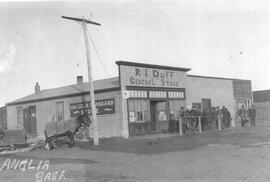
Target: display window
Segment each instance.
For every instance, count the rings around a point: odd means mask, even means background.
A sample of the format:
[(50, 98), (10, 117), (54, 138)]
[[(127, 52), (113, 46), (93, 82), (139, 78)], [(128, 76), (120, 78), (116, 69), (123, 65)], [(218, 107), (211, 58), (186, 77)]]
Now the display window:
[(159, 110), (158, 116), (158, 120), (161, 121), (166, 121), (167, 119), (167, 115), (165, 110)]
[(131, 99), (128, 101), (129, 111), (129, 122), (132, 123), (139, 123), (150, 122), (150, 112), (149, 101), (145, 100), (135, 100)]

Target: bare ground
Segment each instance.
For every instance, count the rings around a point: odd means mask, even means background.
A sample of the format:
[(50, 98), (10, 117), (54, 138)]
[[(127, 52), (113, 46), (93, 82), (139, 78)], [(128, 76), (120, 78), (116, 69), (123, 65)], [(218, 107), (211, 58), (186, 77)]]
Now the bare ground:
[[(182, 137), (175, 135), (162, 135), (138, 137), (124, 140), (120, 138), (102, 139), (99, 146), (94, 146), (89, 142), (78, 142), (74, 148), (63, 147), (52, 151), (38, 149), (34, 151), (22, 153), (12, 154), (0, 155), (0, 181), (25, 181), (29, 182), (34, 181), (66, 181), (70, 182), (99, 181), (160, 181), (234, 181), (242, 182), (261, 181), (269, 181), (270, 177), (270, 127), (263, 126), (252, 128), (236, 128), (219, 131), (211, 131), (196, 135), (188, 134)], [(7, 159), (22, 161), (28, 159), (25, 171), (23, 171), (24, 165), (22, 164), (21, 169), (15, 169), (9, 165)], [(49, 161), (48, 170), (36, 169), (41, 162), (41, 167), (44, 165), (45, 161)], [(29, 168), (29, 162), (32, 158), (32, 163)], [(64, 175), (59, 179), (61, 171)]]

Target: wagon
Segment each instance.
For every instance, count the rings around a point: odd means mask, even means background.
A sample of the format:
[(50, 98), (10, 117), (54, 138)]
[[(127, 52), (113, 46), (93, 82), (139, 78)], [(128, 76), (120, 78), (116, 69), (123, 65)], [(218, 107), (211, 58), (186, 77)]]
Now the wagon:
[(47, 146), (48, 143), (48, 148), (51, 149), (55, 148), (59, 145), (66, 144), (70, 147), (74, 146), (75, 144), (74, 136), (78, 131), (83, 130), (87, 127), (90, 126), (91, 121), (88, 115), (84, 114), (85, 115), (80, 115), (76, 118), (71, 118), (67, 120), (63, 121), (53, 121), (46, 123), (44, 133), (46, 138), (45, 142)]

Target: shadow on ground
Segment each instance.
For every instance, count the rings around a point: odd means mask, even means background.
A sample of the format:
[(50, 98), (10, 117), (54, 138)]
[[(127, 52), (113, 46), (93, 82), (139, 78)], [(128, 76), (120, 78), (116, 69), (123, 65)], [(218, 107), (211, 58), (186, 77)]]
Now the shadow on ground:
[(222, 145), (235, 145), (241, 147), (246, 147), (253, 143), (266, 141), (270, 141), (270, 129), (263, 127), (258, 127), (254, 128), (233, 128), (220, 131), (210, 131), (195, 135), (189, 134), (182, 136), (174, 136), (162, 138), (163, 137), (152, 138), (154, 137), (148, 138), (136, 139), (132, 138), (128, 139), (117, 138), (101, 139), (99, 145), (95, 146), (90, 142), (77, 142), (76, 147), (87, 150), (100, 151), (122, 152), (140, 154), (144, 154), (148, 155), (164, 153), (168, 152), (193, 150), (215, 144)]

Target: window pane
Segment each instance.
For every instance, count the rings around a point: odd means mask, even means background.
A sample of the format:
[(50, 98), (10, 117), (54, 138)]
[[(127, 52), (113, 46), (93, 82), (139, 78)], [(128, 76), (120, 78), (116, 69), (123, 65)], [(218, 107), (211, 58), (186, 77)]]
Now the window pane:
[(17, 110), (17, 125), (20, 126), (22, 125), (22, 120), (23, 116), (22, 111), (22, 107), (18, 107)]
[(56, 118), (58, 122), (63, 121), (64, 121), (64, 103), (62, 102), (57, 102), (56, 105)]
[(137, 114), (137, 121), (139, 122), (143, 122), (143, 115), (142, 111), (138, 111)]

